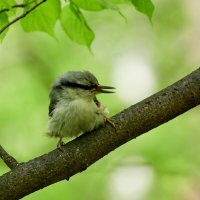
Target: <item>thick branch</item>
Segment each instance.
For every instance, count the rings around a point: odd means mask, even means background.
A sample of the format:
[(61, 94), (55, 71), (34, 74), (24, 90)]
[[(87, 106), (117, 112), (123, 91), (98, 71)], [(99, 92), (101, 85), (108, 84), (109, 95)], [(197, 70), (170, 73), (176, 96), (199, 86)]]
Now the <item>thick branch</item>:
[(181, 80), (148, 98), (125, 110), (113, 117), (115, 123), (116, 129), (115, 129), (108, 125), (91, 133), (87, 133), (63, 146), (63, 152), (57, 149), (47, 154), (43, 155), (28, 162), (18, 166), (9, 172), (0, 177), (0, 199), (18, 199), (27, 195), (44, 187), (64, 179), (68, 179), (72, 176), (82, 171), (107, 154), (121, 145), (138, 136), (170, 120), (192, 108), (200, 104), (200, 68), (195, 71)]
[[(41, 1), (33, 6), (33, 7), (29, 9), (25, 12), (10, 22), (0, 29), (0, 34), (3, 32), (10, 26), (21, 19), (25, 17), (27, 16), (25, 15), (27, 15), (35, 9), (46, 1), (48, 0), (43, 0)], [(8, 11), (6, 10), (4, 9), (4, 11)]]
[(12, 169), (16, 167), (17, 167), (18, 163), (17, 160), (7, 153), (1, 145), (0, 146), (0, 157), (10, 169)]

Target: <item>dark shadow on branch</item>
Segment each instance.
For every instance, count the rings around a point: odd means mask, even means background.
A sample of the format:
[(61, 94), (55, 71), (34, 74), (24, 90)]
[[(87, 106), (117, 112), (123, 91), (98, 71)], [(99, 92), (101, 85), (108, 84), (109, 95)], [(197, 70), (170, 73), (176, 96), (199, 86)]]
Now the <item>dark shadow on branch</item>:
[(152, 96), (132, 106), (113, 117), (115, 123), (116, 129), (115, 129), (108, 125), (90, 133), (87, 133), (68, 143), (62, 147), (63, 152), (57, 149), (30, 161), (22, 164), (0, 177), (0, 199), (3, 200), (19, 199), (31, 193), (56, 182), (66, 179), (82, 171), (118, 147), (146, 132), (176, 117), (190, 109), (200, 104), (200, 69), (198, 69), (181, 80), (166, 88)]

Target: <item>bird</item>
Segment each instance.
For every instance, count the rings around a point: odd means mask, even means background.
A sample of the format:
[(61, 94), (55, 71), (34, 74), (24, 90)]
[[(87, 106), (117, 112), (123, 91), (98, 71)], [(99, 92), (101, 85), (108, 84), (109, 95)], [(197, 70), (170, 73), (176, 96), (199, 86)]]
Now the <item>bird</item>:
[(63, 138), (77, 137), (82, 134), (97, 129), (102, 126), (107, 122), (114, 127), (114, 123), (108, 116), (108, 109), (97, 99), (96, 95), (103, 93), (115, 93), (109, 89), (116, 89), (113, 87), (100, 85), (97, 79), (91, 72), (87, 71), (69, 71), (64, 74), (58, 78), (57, 78), (52, 87), (49, 96), (50, 100), (49, 109), (49, 114), (48, 129), (47, 134), (51, 137), (59, 138), (57, 145), (58, 149), (59, 148), (64, 145)]

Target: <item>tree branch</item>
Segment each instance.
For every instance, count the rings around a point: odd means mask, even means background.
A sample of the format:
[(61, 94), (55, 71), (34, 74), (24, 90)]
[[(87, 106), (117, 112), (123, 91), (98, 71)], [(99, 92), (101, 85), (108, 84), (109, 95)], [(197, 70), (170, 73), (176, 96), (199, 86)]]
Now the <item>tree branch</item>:
[(12, 169), (18, 166), (19, 162), (18, 164), (17, 160), (7, 153), (1, 145), (0, 146), (0, 158), (2, 158), (2, 159), (9, 168)]
[[(3, 32), (10, 26), (16, 22), (23, 18), (35, 9), (42, 4), (48, 0), (43, 0), (41, 1), (33, 6), (33, 7), (29, 9), (25, 12), (10, 22), (0, 29), (0, 34)], [(6, 11), (5, 8), (4, 11)]]
[(6, 12), (10, 10), (7, 8), (5, 8), (0, 10), (0, 14), (4, 12)]
[(3, 200), (19, 199), (31, 193), (56, 182), (66, 179), (86, 169), (86, 168), (112, 151), (132, 139), (174, 118), (192, 108), (200, 104), (200, 68), (195, 71), (181, 80), (150, 97), (132, 106), (113, 117), (115, 123), (116, 129), (115, 129), (108, 125), (90, 133), (87, 133), (72, 141), (63, 146), (63, 151), (56, 149), (50, 152), (18, 166), (11, 171), (5, 174), (0, 177), (0, 199)]
[(26, 3), (28, 4), (17, 4), (12, 6), (12, 8), (22, 8), (26, 7), (26, 6), (31, 4), (35, 2), (36, 1), (32, 1), (30, 2)]

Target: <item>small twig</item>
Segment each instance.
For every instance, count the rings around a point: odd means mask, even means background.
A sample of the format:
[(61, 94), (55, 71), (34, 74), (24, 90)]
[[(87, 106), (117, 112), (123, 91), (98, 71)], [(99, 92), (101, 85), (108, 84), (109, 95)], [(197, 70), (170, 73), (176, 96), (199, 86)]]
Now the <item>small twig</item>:
[(34, 2), (35, 1), (32, 1), (26, 4), (17, 4), (12, 6), (12, 8), (23, 8), (30, 4)]
[[(17, 4), (10, 7), (12, 8), (23, 8), (30, 4), (31, 4), (35, 1), (32, 1), (26, 4)], [(4, 12), (7, 12), (11, 10), (9, 8), (5, 8), (1, 10), (0, 9), (0, 14)]]
[(10, 10), (7, 8), (3, 8), (5, 9), (0, 10), (0, 14), (4, 12), (6, 12)]
[(0, 158), (2, 158), (2, 159), (9, 168), (11, 169), (15, 168), (19, 164), (15, 158), (14, 158), (5, 151), (1, 145), (0, 146)]
[(23, 18), (28, 14), (38, 7), (39, 6), (46, 1), (48, 0), (43, 0), (41, 1), (31, 8), (29, 9), (21, 15), (16, 18), (7, 24), (1, 29), (0, 30), (0, 34), (4, 31), (10, 26), (16, 22)]

